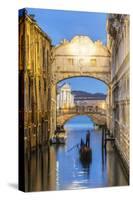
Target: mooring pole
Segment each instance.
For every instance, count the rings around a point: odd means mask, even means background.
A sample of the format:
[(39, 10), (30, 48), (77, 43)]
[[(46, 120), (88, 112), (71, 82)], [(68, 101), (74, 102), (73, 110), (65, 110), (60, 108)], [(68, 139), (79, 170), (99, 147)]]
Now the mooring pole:
[(104, 146), (106, 150), (106, 139), (107, 131), (107, 127), (105, 123), (105, 128), (104, 141)]
[(104, 125), (102, 125), (102, 148), (104, 148)]

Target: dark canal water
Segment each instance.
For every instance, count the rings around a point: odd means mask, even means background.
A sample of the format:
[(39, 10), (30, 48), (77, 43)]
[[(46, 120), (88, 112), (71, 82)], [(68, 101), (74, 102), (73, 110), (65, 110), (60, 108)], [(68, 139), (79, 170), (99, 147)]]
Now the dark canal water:
[[(26, 191), (31, 191), (54, 190), (78, 189), (89, 188), (104, 187), (113, 186), (121, 186), (128, 185), (128, 181), (124, 173), (121, 163), (117, 154), (110, 143), (107, 144), (107, 149), (106, 154), (102, 151), (101, 144), (101, 130), (94, 130), (93, 123), (88, 117), (82, 116), (78, 116), (69, 121), (65, 126), (67, 133), (67, 138), (66, 145), (53, 145), (49, 147), (44, 147), (44, 148), (33, 153), (30, 157), (26, 158), (25, 167), (25, 181)], [(91, 140), (90, 145), (92, 149), (92, 163), (82, 163), (79, 158), (78, 148), (76, 147), (71, 150), (72, 147), (80, 142), (81, 136), (85, 141), (85, 137), (88, 129), (90, 130), (91, 134)]]

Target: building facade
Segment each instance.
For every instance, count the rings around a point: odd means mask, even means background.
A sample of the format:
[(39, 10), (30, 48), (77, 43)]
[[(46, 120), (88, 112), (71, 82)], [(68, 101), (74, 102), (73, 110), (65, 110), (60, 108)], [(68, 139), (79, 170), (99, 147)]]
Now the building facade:
[(86, 106), (90, 107), (94, 107), (92, 108), (96, 107), (100, 109), (106, 110), (106, 98), (101, 99), (97, 97), (92, 97), (94, 98), (89, 97), (85, 97), (81, 96), (83, 97), (77, 96), (79, 97), (75, 97), (74, 100), (75, 105), (81, 107), (79, 106), (83, 106), (88, 107)]
[[(43, 144), (47, 142), (49, 138), (49, 134), (50, 124), (49, 125), (50, 117), (50, 88), (49, 84), (50, 70), (50, 59), (51, 41), (47, 34), (43, 32), (37, 24), (33, 17), (27, 14), (26, 10), (22, 10), (22, 13), (20, 10), (19, 21), (19, 122), (20, 138), (23, 131), (24, 133), (24, 138), (25, 150), (28, 148), (33, 149), (39, 145)], [(23, 129), (24, 126), (24, 131)]]
[(116, 145), (124, 161), (125, 165), (129, 172), (129, 98), (130, 100), (129, 93), (129, 68), (130, 64), (129, 59), (129, 51), (130, 53), (129, 44), (129, 15), (112, 14), (108, 16), (107, 27), (107, 32), (108, 32), (107, 36), (108, 42), (107, 40), (108, 47), (110, 50), (112, 56), (111, 61), (111, 99), (112, 121), (112, 131), (116, 139)]
[(72, 95), (72, 91), (70, 85), (67, 83), (63, 84), (62, 86), (58, 87), (57, 92), (57, 111), (60, 109), (65, 109), (63, 110), (73, 108), (75, 106), (74, 101), (74, 95)]

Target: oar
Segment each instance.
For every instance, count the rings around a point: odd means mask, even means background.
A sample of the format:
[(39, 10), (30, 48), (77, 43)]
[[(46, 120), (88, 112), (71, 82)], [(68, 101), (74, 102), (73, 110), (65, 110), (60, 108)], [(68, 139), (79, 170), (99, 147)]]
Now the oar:
[(79, 143), (73, 146), (68, 150), (66, 151), (68, 152), (72, 150), (76, 147), (78, 147)]

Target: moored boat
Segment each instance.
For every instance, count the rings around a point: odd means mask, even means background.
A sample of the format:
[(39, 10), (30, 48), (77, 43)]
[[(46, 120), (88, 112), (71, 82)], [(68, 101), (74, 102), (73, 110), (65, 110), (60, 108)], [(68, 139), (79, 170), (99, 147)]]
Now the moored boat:
[(55, 135), (51, 137), (50, 140), (50, 144), (56, 144), (56, 136)]
[(65, 132), (61, 132), (63, 133), (57, 133), (56, 140), (57, 143), (60, 144), (65, 144), (66, 140), (66, 137)]
[(63, 129), (63, 132), (55, 132), (57, 133), (53, 135), (50, 139), (50, 143), (53, 144), (65, 144), (67, 136), (66, 138), (66, 133)]

